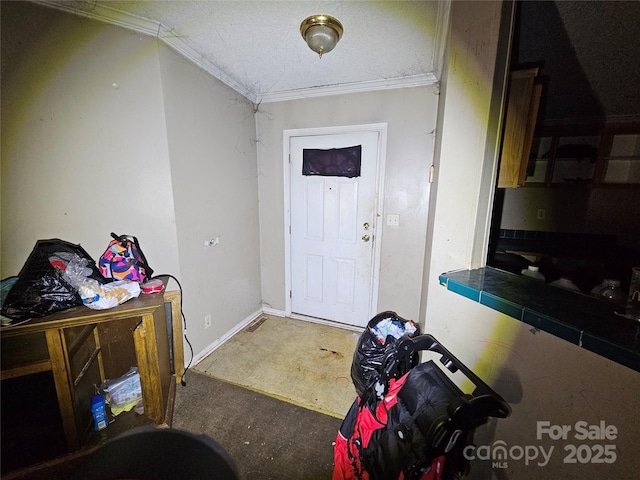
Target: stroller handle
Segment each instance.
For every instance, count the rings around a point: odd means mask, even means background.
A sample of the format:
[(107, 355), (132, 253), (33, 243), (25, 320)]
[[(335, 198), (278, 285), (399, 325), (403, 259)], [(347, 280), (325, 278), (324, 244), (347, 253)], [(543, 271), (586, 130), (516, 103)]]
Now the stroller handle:
[[(385, 382), (394, 377), (401, 365), (408, 366), (414, 354), (419, 351), (431, 351), (441, 355), (440, 361), (450, 372), (454, 373), (459, 370), (476, 386), (471, 395), (470, 402), (485, 410), (488, 416), (500, 418), (507, 418), (511, 412), (511, 406), (496, 392), (442, 345), (439, 341), (429, 334), (423, 334), (414, 337), (404, 336), (400, 338), (396, 344), (395, 349), (387, 354), (382, 363), (382, 376), (381, 381)], [(405, 367), (404, 371), (409, 370)]]

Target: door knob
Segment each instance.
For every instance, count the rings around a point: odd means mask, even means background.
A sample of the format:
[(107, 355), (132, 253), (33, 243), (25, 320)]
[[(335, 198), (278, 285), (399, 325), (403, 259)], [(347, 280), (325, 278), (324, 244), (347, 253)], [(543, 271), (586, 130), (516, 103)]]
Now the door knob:
[(364, 229), (367, 230), (370, 228), (370, 224), (367, 222), (366, 221), (363, 225)]
[(366, 234), (362, 236), (362, 241), (367, 242), (368, 242), (370, 238), (368, 234), (367, 236)]

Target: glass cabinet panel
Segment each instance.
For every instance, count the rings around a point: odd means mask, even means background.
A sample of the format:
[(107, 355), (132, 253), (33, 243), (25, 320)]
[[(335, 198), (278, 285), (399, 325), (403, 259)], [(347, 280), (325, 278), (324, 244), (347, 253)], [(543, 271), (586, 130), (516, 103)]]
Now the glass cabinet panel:
[(604, 183), (640, 183), (640, 134), (620, 134), (613, 136), (611, 147), (609, 154), (606, 158), (604, 175), (603, 180)]
[(552, 153), (553, 137), (549, 136), (542, 137), (534, 137), (532, 144), (526, 172), (525, 184), (543, 184), (546, 179), (546, 175), (549, 163)]
[(589, 184), (593, 180), (598, 153), (598, 147), (600, 140), (599, 136), (575, 136), (573, 137), (563, 137), (559, 138), (557, 147), (555, 153), (555, 160), (553, 169), (552, 184), (571, 184), (578, 185)]

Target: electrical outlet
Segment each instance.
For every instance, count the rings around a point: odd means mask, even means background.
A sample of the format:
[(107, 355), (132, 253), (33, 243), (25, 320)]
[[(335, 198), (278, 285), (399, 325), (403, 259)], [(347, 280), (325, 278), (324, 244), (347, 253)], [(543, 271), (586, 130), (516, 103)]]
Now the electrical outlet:
[(387, 223), (386, 221), (387, 226), (399, 226), (399, 215), (397, 214), (388, 214), (387, 217)]
[(211, 315), (209, 314), (204, 317), (204, 324), (205, 328), (209, 328), (211, 325)]

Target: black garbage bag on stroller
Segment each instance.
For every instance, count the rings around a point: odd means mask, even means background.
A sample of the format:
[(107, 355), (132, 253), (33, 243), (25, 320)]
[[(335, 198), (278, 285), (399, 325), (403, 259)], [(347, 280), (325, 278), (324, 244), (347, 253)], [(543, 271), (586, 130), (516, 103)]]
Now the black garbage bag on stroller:
[[(352, 365), (352, 378), (358, 394), (338, 432), (334, 449), (334, 468), (332, 480), (433, 480), (448, 479), (468, 471), (468, 462), (464, 459), (463, 450), (472, 440), (475, 428), (487, 422), (489, 417), (506, 418), (511, 412), (509, 405), (495, 392), (447, 350), (431, 335), (420, 334), (419, 328), (391, 312), (382, 312), (370, 321), (359, 342)], [(459, 370), (475, 386), (472, 394), (464, 394), (432, 359), (419, 364), (419, 351), (429, 351), (440, 355), (440, 361), (452, 374)], [(378, 355), (374, 354), (372, 335), (379, 339), (378, 324), (390, 321), (400, 327), (378, 344)]]

